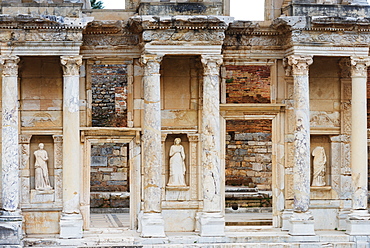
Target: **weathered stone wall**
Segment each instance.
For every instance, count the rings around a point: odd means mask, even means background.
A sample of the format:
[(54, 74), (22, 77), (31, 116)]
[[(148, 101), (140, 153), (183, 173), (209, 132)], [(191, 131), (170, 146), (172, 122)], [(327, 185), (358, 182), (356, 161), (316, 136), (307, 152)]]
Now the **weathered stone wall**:
[(102, 65), (91, 65), (92, 103), (92, 125), (96, 127), (127, 127), (127, 65), (119, 64), (106, 65), (102, 64)]
[(227, 133), (226, 140), (226, 166), (225, 171), (226, 181), (226, 185), (235, 186), (243, 186), (256, 187), (262, 190), (271, 190), (272, 168), (272, 162), (271, 158), (272, 152), (272, 139), (271, 141), (272, 123), (270, 120), (228, 120), (226, 129)]
[(226, 91), (227, 103), (270, 103), (270, 84), (271, 80), (270, 71), (270, 66), (242, 66), (226, 65)]
[(122, 144), (110, 143), (108, 144), (98, 144), (92, 145), (91, 152), (91, 179), (90, 183), (91, 199), (91, 207), (118, 208), (129, 207), (129, 184), (129, 169), (127, 153), (127, 144)]

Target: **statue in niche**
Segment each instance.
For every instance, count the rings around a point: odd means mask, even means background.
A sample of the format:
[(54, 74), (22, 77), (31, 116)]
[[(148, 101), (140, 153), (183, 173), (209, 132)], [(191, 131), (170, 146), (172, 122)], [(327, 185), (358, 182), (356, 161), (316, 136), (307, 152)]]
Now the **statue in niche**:
[(324, 148), (320, 146), (318, 146), (313, 150), (312, 154), (314, 158), (313, 161), (313, 177), (312, 186), (325, 186), (326, 184), (325, 180), (326, 164), (326, 156)]
[(50, 185), (48, 171), (47, 163), (48, 157), (46, 150), (44, 150), (44, 145), (45, 144), (41, 143), (37, 146), (39, 146), (39, 150), (34, 151), (35, 159), (35, 186), (36, 190), (49, 190), (53, 188)]
[(170, 157), (170, 172), (169, 181), (167, 185), (168, 186), (186, 186), (185, 181), (185, 174), (186, 170), (185, 163), (185, 156), (184, 147), (179, 143), (181, 143), (181, 139), (179, 138), (175, 138), (174, 143), (175, 144), (171, 146), (169, 155)]

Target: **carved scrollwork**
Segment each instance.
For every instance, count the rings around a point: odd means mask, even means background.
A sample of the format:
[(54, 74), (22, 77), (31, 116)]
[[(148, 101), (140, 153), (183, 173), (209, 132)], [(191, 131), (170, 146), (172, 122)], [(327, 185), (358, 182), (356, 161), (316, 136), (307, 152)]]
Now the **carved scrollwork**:
[(198, 32), (193, 30), (181, 30), (181, 31), (173, 29), (169, 29), (167, 30), (148, 30), (143, 32), (143, 39), (145, 42), (156, 41), (220, 41), (224, 41), (225, 37), (224, 31), (204, 30), (202, 32)]
[(368, 57), (358, 57), (353, 56), (352, 58), (351, 56), (351, 76), (354, 77), (367, 77), (367, 67), (370, 66), (370, 58)]
[(288, 57), (288, 63), (291, 67), (292, 65), (292, 71), (293, 75), (308, 75), (308, 71), (309, 65), (310, 65), (314, 62), (313, 61), (312, 57), (308, 56), (307, 56), (292, 55)]
[(14, 56), (12, 55), (10, 56), (1, 56), (0, 61), (0, 62), (3, 66), (3, 70), (2, 72), (3, 76), (12, 77), (17, 77), (18, 75), (18, 64), (20, 60), (18, 56)]
[(63, 67), (64, 75), (65, 76), (78, 76), (80, 67), (82, 64), (82, 56), (61, 56), (61, 63)]
[(204, 68), (204, 75), (208, 75), (217, 76), (219, 75), (219, 69), (223, 62), (223, 56), (221, 55), (202, 55), (201, 57), (201, 61)]

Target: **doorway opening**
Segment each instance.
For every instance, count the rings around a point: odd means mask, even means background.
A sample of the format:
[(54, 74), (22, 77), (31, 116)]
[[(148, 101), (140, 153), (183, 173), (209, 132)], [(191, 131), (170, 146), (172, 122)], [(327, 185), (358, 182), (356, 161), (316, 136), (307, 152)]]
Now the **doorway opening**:
[(96, 143), (91, 144), (90, 169), (90, 228), (130, 228), (130, 193), (129, 160), (128, 143)]
[(252, 120), (226, 120), (226, 133), (225, 174), (225, 217), (227, 226), (272, 226), (272, 203), (273, 205), (272, 193), (272, 120), (263, 119), (259, 120), (254, 119)]

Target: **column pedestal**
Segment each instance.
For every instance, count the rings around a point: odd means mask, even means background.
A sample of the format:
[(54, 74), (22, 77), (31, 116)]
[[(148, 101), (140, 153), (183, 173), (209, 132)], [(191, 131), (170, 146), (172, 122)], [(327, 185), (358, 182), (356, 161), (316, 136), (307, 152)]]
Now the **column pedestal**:
[(314, 226), (314, 221), (313, 217), (310, 212), (306, 212), (304, 213), (293, 213), (289, 220), (290, 222), (290, 227), (289, 234), (295, 236), (310, 236), (315, 235)]
[(67, 239), (74, 238), (82, 238), (83, 234), (83, 224), (82, 215), (80, 214), (63, 214), (60, 221), (60, 237), (63, 238)]
[(141, 225), (141, 237), (148, 238), (163, 238), (167, 236), (165, 236), (164, 225), (164, 221), (163, 217), (161, 213), (143, 213), (139, 221), (140, 221)]
[(200, 217), (200, 235), (203, 236), (207, 237), (220, 236), (225, 236), (225, 230), (224, 232), (225, 226), (225, 219), (223, 214), (219, 213), (202, 213)]

